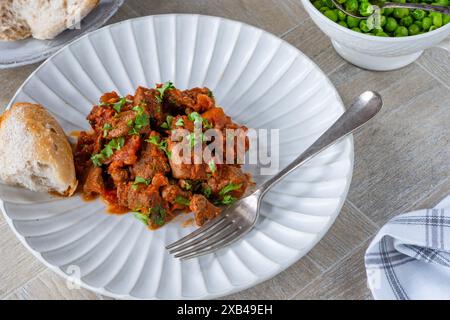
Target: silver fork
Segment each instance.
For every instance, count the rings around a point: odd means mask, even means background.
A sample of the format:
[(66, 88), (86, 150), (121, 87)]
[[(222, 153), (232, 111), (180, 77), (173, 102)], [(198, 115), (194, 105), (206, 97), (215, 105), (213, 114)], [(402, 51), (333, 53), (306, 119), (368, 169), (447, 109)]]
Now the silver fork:
[(261, 198), (277, 183), (290, 173), (326, 148), (336, 143), (372, 118), (382, 108), (382, 101), (381, 97), (378, 93), (370, 91), (366, 91), (359, 96), (345, 113), (305, 151), (290, 164), (285, 168), (265, 182), (250, 195), (237, 201), (236, 203), (224, 209), (220, 215), (204, 224), (204, 225), (195, 231), (166, 247), (172, 255), (174, 253), (176, 258), (187, 259), (196, 257), (210, 253), (229, 245), (238, 240), (252, 229), (256, 223), (260, 213)]

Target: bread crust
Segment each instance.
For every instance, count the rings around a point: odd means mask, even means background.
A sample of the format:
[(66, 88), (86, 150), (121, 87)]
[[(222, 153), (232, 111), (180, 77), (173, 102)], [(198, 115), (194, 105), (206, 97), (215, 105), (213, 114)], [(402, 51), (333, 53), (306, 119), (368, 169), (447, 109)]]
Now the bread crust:
[[(31, 164), (41, 166), (51, 172), (52, 176), (48, 177), (48, 180), (53, 182), (53, 185), (58, 185), (58, 189), (50, 188), (44, 191), (55, 192), (64, 196), (71, 196), (75, 191), (77, 186), (72, 149), (64, 132), (56, 120), (46, 109), (39, 105), (28, 103), (16, 103), (0, 117), (0, 178), (7, 183), (17, 184), (13, 175), (22, 173), (26, 175), (31, 173), (22, 172)], [(33, 190), (32, 183), (28, 184), (24, 183), (23, 185)]]

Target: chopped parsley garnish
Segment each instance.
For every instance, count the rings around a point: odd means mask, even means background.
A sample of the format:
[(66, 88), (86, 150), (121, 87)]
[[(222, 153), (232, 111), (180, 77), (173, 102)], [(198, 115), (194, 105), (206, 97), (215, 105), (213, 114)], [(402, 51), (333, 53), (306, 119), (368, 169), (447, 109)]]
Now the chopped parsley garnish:
[(179, 127), (182, 126), (184, 126), (184, 122), (183, 118), (180, 118), (176, 121), (175, 125)]
[(135, 180), (132, 185), (132, 187), (135, 191), (137, 189), (139, 184), (146, 184), (144, 185), (149, 186), (151, 182), (151, 180), (150, 179), (146, 179), (142, 177), (138, 176), (136, 176)]
[(225, 205), (229, 205), (235, 202), (237, 199), (233, 197), (230, 195), (225, 195), (222, 200), (221, 203), (221, 204)]
[(146, 215), (142, 213), (138, 212), (132, 212), (133, 216), (143, 223), (143, 224), (148, 225), (149, 219), (150, 218)]
[(168, 151), (167, 146), (167, 140), (162, 140), (161, 142), (159, 136), (153, 135), (154, 136), (149, 136), (149, 137), (146, 141), (155, 145), (162, 151), (166, 154), (169, 159), (171, 158), (171, 153)]
[(206, 137), (203, 133), (197, 134), (194, 131), (186, 136), (186, 138), (189, 142), (190, 146), (193, 147), (199, 143), (200, 142), (204, 142), (206, 141)]
[(210, 98), (214, 98), (214, 95), (212, 91), (210, 90), (208, 90), (208, 94), (207, 94)]
[(108, 134), (108, 130), (109, 132), (112, 128), (111, 124), (107, 123), (105, 123), (102, 129), (103, 131), (103, 137), (105, 137), (106, 138)]
[(181, 187), (185, 190), (191, 190), (192, 188), (192, 183), (190, 181), (186, 180), (184, 180), (183, 187)]
[(212, 127), (212, 126), (207, 119), (203, 118), (200, 114), (196, 112), (193, 112), (188, 115), (188, 119), (194, 122), (194, 125), (198, 127), (202, 125), (203, 125), (205, 129), (211, 129)]
[(208, 165), (212, 173), (214, 173), (218, 170), (217, 169), (216, 165), (213, 159), (211, 159), (208, 163)]
[(238, 184), (228, 183), (219, 193), (219, 195), (224, 196), (228, 193), (233, 191), (235, 190), (239, 190), (242, 186), (242, 184)]
[(152, 218), (153, 221), (156, 225), (161, 226), (165, 224), (166, 211), (159, 205), (154, 206), (156, 207), (151, 208)]
[(176, 196), (176, 197), (174, 201), (179, 204), (187, 206), (191, 205), (190, 204), (190, 203), (189, 199), (187, 199), (181, 196)]
[(133, 122), (133, 120), (129, 120), (127, 123), (128, 126), (133, 128), (129, 131), (130, 136), (131, 135), (138, 135), (140, 130), (146, 126), (148, 126), (150, 122), (149, 117), (146, 113), (145, 115), (144, 109), (140, 106), (136, 106), (131, 109), (137, 113), (136, 117)]
[(174, 87), (172, 82), (169, 81), (165, 83), (160, 87), (155, 89), (159, 92), (159, 96), (156, 96), (156, 98), (157, 102), (162, 103), (166, 90), (170, 89), (174, 89), (176, 87)]
[(205, 187), (203, 190), (203, 194), (208, 198), (210, 198), (212, 191), (211, 187), (209, 186)]
[(172, 125), (173, 117), (174, 116), (169, 115), (166, 117), (166, 121), (161, 125), (161, 128), (166, 129), (170, 129)]
[(128, 102), (131, 102), (124, 97), (122, 98), (117, 102), (113, 104), (113, 109), (118, 113), (120, 113), (123, 106)]
[(120, 138), (115, 138), (109, 141), (109, 143), (105, 145), (103, 149), (100, 153), (92, 155), (91, 159), (94, 165), (98, 167), (102, 165), (102, 161), (112, 156), (114, 152), (114, 150), (119, 150), (124, 146), (125, 142), (125, 141), (124, 137), (118, 137)]

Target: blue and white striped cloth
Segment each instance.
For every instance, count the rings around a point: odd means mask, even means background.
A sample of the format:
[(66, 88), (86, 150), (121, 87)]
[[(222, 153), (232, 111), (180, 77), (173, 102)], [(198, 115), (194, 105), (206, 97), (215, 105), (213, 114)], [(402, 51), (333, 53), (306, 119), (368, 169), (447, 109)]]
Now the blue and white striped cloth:
[(433, 209), (420, 210), (400, 215), (390, 220), (386, 225), (382, 227), (369, 246), (365, 255), (365, 262), (369, 286), (375, 299), (396, 299), (400, 300), (417, 299), (450, 299), (450, 195)]

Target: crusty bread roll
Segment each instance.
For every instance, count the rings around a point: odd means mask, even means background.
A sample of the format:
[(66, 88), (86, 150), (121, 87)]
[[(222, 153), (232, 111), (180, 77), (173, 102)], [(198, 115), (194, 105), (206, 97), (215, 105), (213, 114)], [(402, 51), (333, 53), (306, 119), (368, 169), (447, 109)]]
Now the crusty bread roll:
[(3, 183), (22, 186), (34, 191), (43, 192), (54, 192), (66, 196), (72, 195), (76, 189), (77, 185), (72, 150), (63, 130), (55, 119), (41, 106), (28, 103), (16, 103), (0, 117), (0, 179)]
[(5, 16), (3, 19), (3, 14), (0, 15), (2, 22), (5, 21), (5, 30), (8, 25), (7, 30), (3, 31), (0, 25), (0, 39), (7, 40), (15, 40), (22, 39), (31, 35), (35, 38), (43, 40), (55, 38), (58, 34), (78, 23), (99, 4), (99, 0), (0, 0), (0, 2), (5, 8)]

